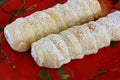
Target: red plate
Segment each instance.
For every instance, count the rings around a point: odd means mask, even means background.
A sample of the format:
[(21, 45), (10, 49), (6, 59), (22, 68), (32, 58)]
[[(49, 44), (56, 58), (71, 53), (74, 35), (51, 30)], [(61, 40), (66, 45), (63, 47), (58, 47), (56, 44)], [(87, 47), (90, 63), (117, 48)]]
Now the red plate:
[[(120, 42), (112, 42), (111, 46), (101, 49), (100, 49), (98, 53), (93, 55), (87, 56), (80, 60), (73, 60), (69, 63), (65, 65), (58, 69), (49, 69), (37, 66), (30, 54), (30, 51), (23, 53), (18, 53), (12, 50), (8, 44), (5, 39), (2, 42), (1, 48), (2, 52), (0, 54), (0, 80), (120, 80)], [(0, 0), (0, 26), (4, 26), (8, 24), (11, 20), (12, 21), (18, 17), (23, 17), (29, 15), (34, 12), (40, 10), (46, 9), (46, 8), (54, 6), (56, 3), (56, 1), (54, 0), (26, 0), (26, 3), (23, 2), (25, 1), (23, 0), (9, 0), (7, 3), (7, 0)], [(120, 0), (113, 0), (113, 3), (115, 4), (112, 4), (111, 0), (99, 0), (102, 6), (103, 10), (103, 16), (110, 12), (114, 10), (113, 8), (118, 9), (120, 10)], [(56, 0), (63, 3), (67, 0)], [(0, 42), (3, 37), (2, 33), (1, 31), (0, 40)], [(22, 4), (24, 3), (24, 7), (22, 9)], [(5, 4), (3, 3), (6, 2)], [(16, 13), (17, 11), (17, 15)]]

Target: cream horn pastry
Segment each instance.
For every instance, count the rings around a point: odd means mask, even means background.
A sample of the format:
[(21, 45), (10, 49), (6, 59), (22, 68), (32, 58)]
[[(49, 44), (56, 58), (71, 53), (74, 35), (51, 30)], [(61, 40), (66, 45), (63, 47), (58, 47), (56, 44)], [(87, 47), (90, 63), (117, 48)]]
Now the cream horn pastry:
[(6, 39), (11, 47), (16, 51), (19, 52), (23, 52), (29, 50), (32, 43), (38, 40), (43, 37), (47, 36), (49, 34), (59, 33), (61, 31), (73, 26), (82, 24), (83, 23), (93, 20), (94, 20), (100, 17), (101, 13), (101, 7), (98, 1), (99, 0), (69, 0), (64, 4), (58, 4), (51, 8), (46, 9), (46, 10), (34, 12), (34, 13), (30, 15), (23, 18), (23, 17), (17, 19), (13, 22), (5, 27), (4, 32)]
[(116, 11), (114, 12), (109, 14), (105, 17), (101, 18), (100, 19), (96, 21), (92, 21), (88, 23), (82, 25), (76, 26), (73, 27), (63, 31), (58, 34), (51, 34), (37, 41), (32, 44), (31, 54), (35, 61), (39, 66), (41, 66), (49, 68), (58, 68), (62, 66), (63, 64), (67, 64), (69, 62), (73, 59), (81, 59), (86, 55), (95, 54), (101, 48), (109, 46), (111, 41), (119, 41), (120, 39), (120, 11)]

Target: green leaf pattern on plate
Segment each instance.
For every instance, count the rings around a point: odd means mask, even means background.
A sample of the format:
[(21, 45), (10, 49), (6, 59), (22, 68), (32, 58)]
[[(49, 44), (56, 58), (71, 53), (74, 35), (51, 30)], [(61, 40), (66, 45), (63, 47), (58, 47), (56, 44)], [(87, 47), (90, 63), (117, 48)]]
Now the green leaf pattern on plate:
[(38, 80), (53, 80), (53, 78), (47, 68), (42, 68), (39, 73), (37, 79)]
[(9, 0), (0, 0), (0, 7), (7, 3)]

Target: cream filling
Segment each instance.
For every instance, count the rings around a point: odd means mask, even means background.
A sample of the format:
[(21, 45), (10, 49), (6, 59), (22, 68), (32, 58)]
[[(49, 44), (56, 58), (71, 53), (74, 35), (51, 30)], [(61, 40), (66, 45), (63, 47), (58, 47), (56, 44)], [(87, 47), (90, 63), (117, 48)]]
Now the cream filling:
[(6, 39), (11, 47), (14, 48), (14, 44), (11, 36), (8, 30), (6, 28), (4, 31)]
[(31, 54), (37, 64), (37, 58), (36, 51), (34, 47), (32, 47), (31, 50)]

